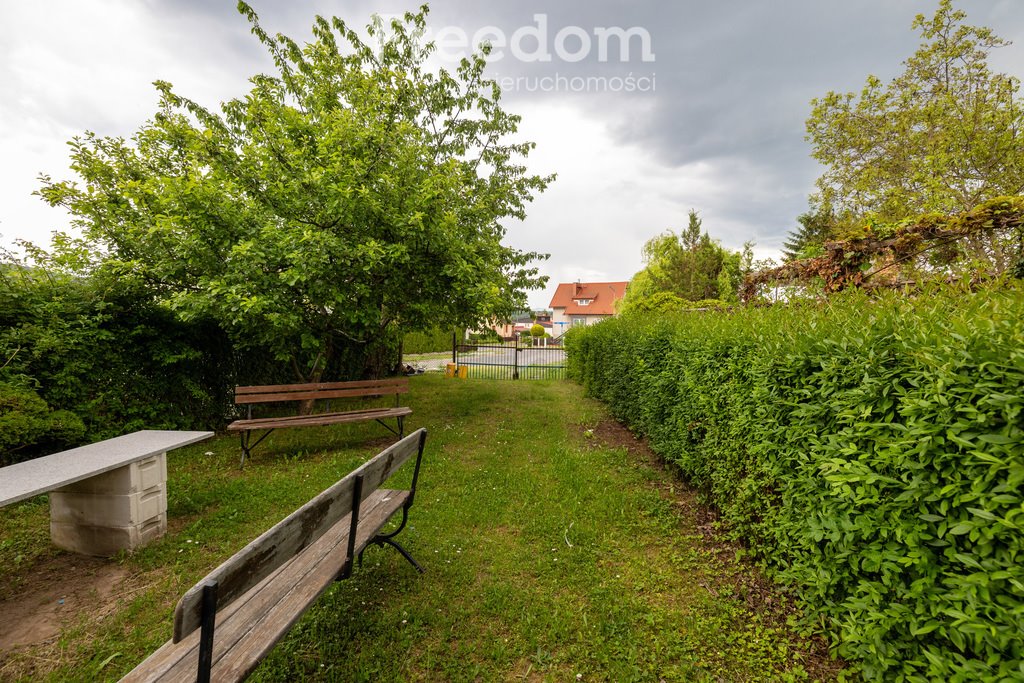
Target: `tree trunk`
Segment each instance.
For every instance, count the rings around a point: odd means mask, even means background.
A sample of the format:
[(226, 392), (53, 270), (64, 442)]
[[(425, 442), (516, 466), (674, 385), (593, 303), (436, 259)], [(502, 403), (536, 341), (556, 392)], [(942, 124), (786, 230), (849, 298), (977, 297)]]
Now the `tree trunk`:
[[(320, 383), (333, 355), (333, 345), (330, 339), (328, 339), (314, 361), (312, 367), (307, 375), (302, 380), (307, 383)], [(298, 411), (300, 415), (308, 415), (312, 413), (314, 408), (314, 399), (308, 399), (299, 402), (299, 406)]]

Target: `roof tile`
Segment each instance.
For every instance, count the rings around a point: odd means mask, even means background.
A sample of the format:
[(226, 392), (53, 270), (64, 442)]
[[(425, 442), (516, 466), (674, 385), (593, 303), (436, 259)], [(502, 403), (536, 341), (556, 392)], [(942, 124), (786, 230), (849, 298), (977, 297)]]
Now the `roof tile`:
[[(628, 282), (597, 282), (595, 283), (560, 283), (557, 288), (549, 306), (551, 309), (563, 308), (566, 315), (614, 315), (616, 302), (624, 297)], [(589, 305), (581, 305), (577, 302), (582, 299), (590, 299)]]

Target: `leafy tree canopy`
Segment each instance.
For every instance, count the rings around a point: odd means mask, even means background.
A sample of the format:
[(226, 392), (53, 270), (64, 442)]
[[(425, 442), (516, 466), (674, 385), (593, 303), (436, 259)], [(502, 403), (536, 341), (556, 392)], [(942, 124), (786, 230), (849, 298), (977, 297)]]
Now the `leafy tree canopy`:
[(702, 228), (702, 221), (697, 211), (690, 210), (687, 227), (678, 234), (670, 230), (649, 240), (644, 247), (645, 268), (633, 277), (620, 308), (622, 312), (634, 311), (649, 312), (686, 308), (685, 303), (708, 300), (737, 301), (739, 287), (752, 262), (752, 245), (746, 244), (742, 252), (735, 252), (725, 249)]
[(212, 111), (176, 93), (169, 83), (158, 81), (160, 109), (129, 141), (88, 133), (71, 141), (73, 168), (83, 182), (56, 182), (44, 175), (41, 196), (71, 212), (85, 240), (59, 239), (55, 263), (104, 269), (142, 281), (186, 319), (212, 317), (220, 321), (240, 345), (271, 349), (279, 360), (290, 360), (300, 378), (318, 380), (341, 344), (370, 345), (397, 331), (424, 330), (438, 325), (471, 326), (484, 318), (504, 316), (525, 305), (525, 291), (545, 284), (531, 263), (545, 256), (504, 247), (502, 219), (524, 217), (526, 203), (553, 178), (530, 175), (523, 163), (534, 144), (511, 140), (521, 119), (502, 110), (498, 85), (483, 77), (487, 48), (452, 72), (426, 69), (434, 44), (422, 44), (427, 6), (385, 26), (379, 19), (370, 25), (367, 42), (340, 19), (315, 18), (313, 42), (302, 47), (283, 35), (269, 36), (247, 4), (238, 7), (272, 57), (278, 73), (251, 77), (251, 92)]
[(813, 110), (807, 122), (808, 140), (813, 144), (813, 156), (827, 168), (818, 182), (818, 202), (835, 209), (838, 216), (870, 217), (885, 222), (904, 220), (928, 212), (951, 214), (966, 211), (995, 196), (1020, 194), (1024, 188), (1024, 104), (1018, 100), (1019, 79), (990, 71), (987, 58), (994, 49), (1008, 44), (987, 28), (965, 25), (966, 14), (953, 8), (951, 0), (941, 0), (933, 18), (920, 15), (913, 21), (924, 42), (905, 63), (903, 73), (887, 84), (871, 75), (860, 94), (831, 92), (812, 102)]

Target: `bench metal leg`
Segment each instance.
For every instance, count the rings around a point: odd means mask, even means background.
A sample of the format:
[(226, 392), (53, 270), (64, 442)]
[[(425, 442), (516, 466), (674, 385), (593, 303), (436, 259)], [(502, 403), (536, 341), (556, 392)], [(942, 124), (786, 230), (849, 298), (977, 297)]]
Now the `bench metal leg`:
[[(393, 538), (403, 530), (406, 525), (408, 517), (408, 506), (402, 508), (403, 515), (402, 520), (398, 528), (387, 534), (380, 534), (376, 535), (370, 540), (368, 545), (376, 545), (382, 547), (386, 544), (392, 546), (401, 553), (403, 557), (413, 565), (420, 574), (425, 573), (423, 567), (413, 558), (409, 552)], [(362, 552), (359, 553), (359, 564), (362, 565)]]
[(382, 419), (376, 417), (375, 421), (393, 434), (401, 438), (401, 418), (399, 418), (399, 429), (397, 430), (390, 425)]
[(244, 468), (244, 464), (246, 460), (250, 455), (252, 450), (261, 442), (274, 430), (269, 429), (254, 442), (251, 442), (251, 430), (245, 430), (240, 432), (241, 440), (242, 455), (240, 463), (240, 469)]
[[(386, 544), (395, 548), (408, 562), (412, 564), (417, 571), (422, 574), (426, 571), (411, 555), (405, 548), (392, 538), (384, 536), (379, 536), (370, 541), (371, 543), (382, 547)], [(359, 559), (361, 567), (362, 559), (362, 553), (360, 553)]]

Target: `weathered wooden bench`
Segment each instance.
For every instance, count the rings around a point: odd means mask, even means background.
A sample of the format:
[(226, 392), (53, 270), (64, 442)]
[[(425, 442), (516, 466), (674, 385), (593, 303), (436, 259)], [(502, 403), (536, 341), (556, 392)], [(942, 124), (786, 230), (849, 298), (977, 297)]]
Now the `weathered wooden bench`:
[(144, 430), (0, 468), (0, 507), (26, 500), (42, 493), (49, 493), (51, 538), (57, 547), (87, 555), (110, 556), (122, 550), (131, 550), (163, 535), (166, 530), (167, 491), (166, 451), (213, 437), (213, 432)]
[[(282, 385), (246, 386), (235, 387), (235, 405), (246, 405), (247, 419), (237, 420), (228, 425), (227, 430), (241, 432), (242, 466), (254, 447), (275, 429), (294, 427), (316, 426), (367, 421), (376, 421), (397, 435), (401, 439), (404, 433), (403, 419), (412, 413), (411, 408), (399, 406), (399, 395), (409, 392), (408, 380), (404, 378), (393, 379)], [(253, 419), (251, 407), (255, 404), (298, 401), (314, 403), (323, 400), (328, 401), (326, 412)], [(375, 398), (389, 395), (395, 395), (395, 407), (386, 407), (330, 412), (330, 399)], [(393, 418), (397, 420), (397, 429), (393, 429), (384, 421)], [(259, 438), (251, 442), (252, 432), (266, 430)]]
[[(420, 573), (424, 570), (394, 538), (404, 527), (414, 498), (427, 431), (422, 428), (382, 452), (321, 493), (228, 559), (183, 595), (174, 612), (173, 637), (126, 676), (121, 682), (178, 681), (237, 681), (245, 678), (333, 581), (350, 577), (355, 559), (371, 544), (394, 546)], [(411, 486), (408, 490), (392, 490), (379, 487), (415, 454)], [(382, 534), (383, 526), (400, 510), (402, 520), (396, 530)]]

